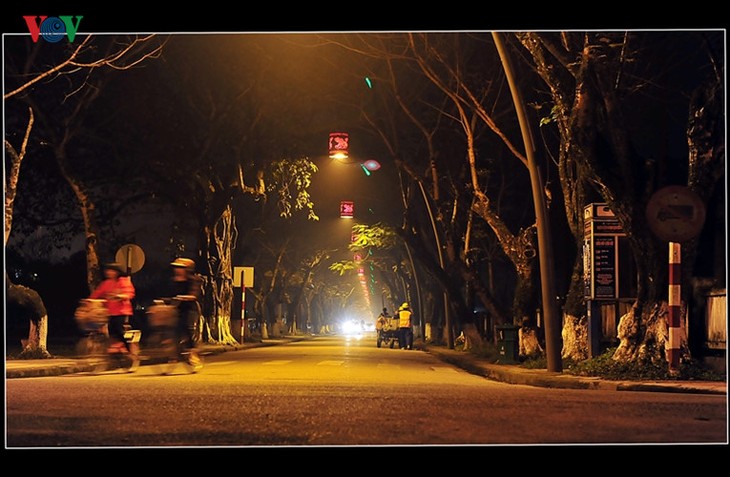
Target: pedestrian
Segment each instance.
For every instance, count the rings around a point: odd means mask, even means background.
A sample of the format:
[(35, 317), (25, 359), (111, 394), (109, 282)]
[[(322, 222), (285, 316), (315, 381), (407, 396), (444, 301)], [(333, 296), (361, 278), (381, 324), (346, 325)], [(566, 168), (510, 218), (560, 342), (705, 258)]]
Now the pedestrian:
[(399, 324), (399, 344), (401, 349), (412, 349), (413, 343), (412, 317), (412, 313), (407, 302), (404, 302), (398, 310)]
[(129, 346), (124, 339), (125, 325), (129, 325), (129, 320), (133, 313), (131, 300), (135, 298), (135, 289), (131, 281), (131, 277), (127, 276), (119, 263), (114, 262), (103, 265), (105, 278), (91, 294), (90, 299), (103, 299), (109, 317), (108, 324), (108, 332), (111, 340), (109, 352), (129, 352)]
[(190, 365), (197, 366), (200, 362), (197, 352), (197, 341), (194, 335), (195, 327), (199, 320), (202, 313), (200, 305), (202, 278), (195, 273), (195, 263), (192, 259), (181, 257), (174, 260), (171, 264), (173, 271), (172, 279), (173, 297), (177, 304), (178, 314), (178, 321), (176, 331), (178, 343), (188, 354)]

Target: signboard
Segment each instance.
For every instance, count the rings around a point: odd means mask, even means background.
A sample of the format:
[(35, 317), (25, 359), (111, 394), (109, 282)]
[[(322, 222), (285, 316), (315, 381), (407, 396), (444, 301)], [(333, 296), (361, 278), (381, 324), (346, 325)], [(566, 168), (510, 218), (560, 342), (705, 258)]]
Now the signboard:
[(606, 204), (596, 203), (584, 207), (584, 240), (583, 251), (584, 273), (584, 297), (588, 299), (615, 299), (619, 297), (619, 258), (620, 238), (625, 236), (619, 223), (614, 214)]
[(595, 236), (593, 243), (593, 299), (612, 299), (617, 297), (617, 263), (616, 258), (617, 240), (617, 236)]
[(145, 262), (145, 255), (141, 247), (135, 244), (127, 244), (120, 247), (116, 253), (115, 257), (115, 261), (121, 264), (125, 271), (130, 274), (135, 273), (142, 269)]
[(696, 237), (701, 231), (705, 218), (705, 206), (699, 196), (685, 186), (667, 186), (654, 193), (647, 204), (646, 215), (650, 229), (659, 239), (669, 242), (682, 242)]
[(239, 287), (250, 288), (254, 286), (254, 267), (234, 267), (233, 278), (233, 287)]

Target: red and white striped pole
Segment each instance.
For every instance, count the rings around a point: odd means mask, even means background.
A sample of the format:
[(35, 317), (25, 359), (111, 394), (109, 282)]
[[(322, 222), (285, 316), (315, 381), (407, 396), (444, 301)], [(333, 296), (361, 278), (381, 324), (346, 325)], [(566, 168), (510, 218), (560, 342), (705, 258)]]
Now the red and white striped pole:
[(242, 268), (240, 277), (241, 289), (241, 323), (240, 340), (241, 344), (245, 343), (245, 337), (247, 324), (245, 314), (245, 303), (246, 297), (245, 274)]
[(669, 369), (670, 373), (678, 373), (681, 341), (681, 244), (677, 242), (669, 242), (669, 279), (668, 302), (668, 329), (669, 347), (667, 351), (667, 357), (669, 364)]

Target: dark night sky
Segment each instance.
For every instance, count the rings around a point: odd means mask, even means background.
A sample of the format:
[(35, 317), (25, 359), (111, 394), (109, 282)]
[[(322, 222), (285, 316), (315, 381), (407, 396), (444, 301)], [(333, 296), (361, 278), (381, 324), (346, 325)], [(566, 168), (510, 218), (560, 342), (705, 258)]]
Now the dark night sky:
[[(199, 83), (210, 83), (211, 90), (221, 91), (238, 87), (236, 78), (245, 73), (250, 58), (246, 56), (247, 46), (255, 41), (267, 46), (271, 62), (265, 78), (266, 86), (272, 93), (263, 101), (273, 101), (271, 108), (284, 108), (281, 113), (301, 122), (303, 134), (295, 138), (294, 153), (308, 157), (318, 165), (320, 171), (314, 176), (311, 192), (319, 222), (305, 225), (314, 234), (322, 232), (329, 239), (328, 227), (343, 228), (338, 215), (340, 200), (353, 200), (356, 204), (356, 220), (369, 222), (398, 220), (400, 215), (394, 164), (382, 155), (380, 144), (355, 129), (352, 106), (337, 108), (335, 91), (349, 88), (355, 91), (366, 87), (363, 78), (343, 73), (342, 56), (331, 59), (332, 47), (325, 56), (321, 48), (301, 48), (295, 43), (311, 43), (311, 35), (245, 34), (174, 34), (160, 58), (151, 60), (140, 70), (116, 74), (98, 102), (108, 101), (106, 110), (115, 115), (128, 115), (125, 121), (142, 125), (156, 123), (162, 124), (153, 136), (157, 142), (165, 142), (165, 126), (177, 113), (168, 116), (151, 102), (157, 96), (166, 94), (165, 81), (173, 81), (181, 69), (175, 64), (180, 61), (196, 65)], [(350, 132), (353, 164), (347, 165), (332, 162), (327, 156), (328, 133), (333, 130)], [(145, 213), (132, 224), (133, 230), (144, 229), (138, 220), (150, 220), (146, 233), (139, 234), (139, 241), (152, 245), (155, 235), (162, 235), (169, 224), (153, 214)], [(381, 162), (382, 168), (368, 177), (358, 163), (372, 158)], [(130, 144), (132, 153), (141, 153), (145, 144)], [(278, 91), (282, 96), (281, 104), (276, 104)], [(158, 115), (142, 121), (139, 116)], [(180, 108), (187, 108), (187, 104), (176, 104)], [(283, 141), (293, 141), (290, 136)]]

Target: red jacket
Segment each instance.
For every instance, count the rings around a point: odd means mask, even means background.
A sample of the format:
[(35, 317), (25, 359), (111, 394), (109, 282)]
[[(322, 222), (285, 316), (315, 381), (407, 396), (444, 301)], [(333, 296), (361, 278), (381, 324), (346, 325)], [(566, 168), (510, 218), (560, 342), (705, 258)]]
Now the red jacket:
[[(93, 299), (105, 299), (108, 312), (110, 316), (117, 316), (122, 315), (131, 316), (133, 312), (131, 301), (135, 296), (135, 290), (130, 277), (120, 277), (116, 279), (106, 279), (98, 286), (90, 296)], [(120, 294), (124, 298), (118, 298)]]

